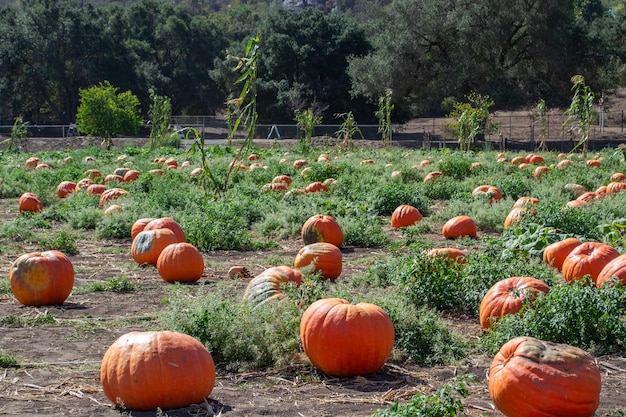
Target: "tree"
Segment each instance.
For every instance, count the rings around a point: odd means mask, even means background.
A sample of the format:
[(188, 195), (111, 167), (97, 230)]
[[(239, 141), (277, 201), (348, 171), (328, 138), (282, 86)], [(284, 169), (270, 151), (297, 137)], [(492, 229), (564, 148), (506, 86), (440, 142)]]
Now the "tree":
[(112, 136), (118, 134), (136, 134), (144, 123), (140, 115), (138, 98), (129, 91), (118, 93), (118, 89), (112, 86), (107, 80), (100, 85), (80, 90), (80, 103), (77, 113), (77, 123), (79, 131), (104, 138), (102, 144), (109, 150)]

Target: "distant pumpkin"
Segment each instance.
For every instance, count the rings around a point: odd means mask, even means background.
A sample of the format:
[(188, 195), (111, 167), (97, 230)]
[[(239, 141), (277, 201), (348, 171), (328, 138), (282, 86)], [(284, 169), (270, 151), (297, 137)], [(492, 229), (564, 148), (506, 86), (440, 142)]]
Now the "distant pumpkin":
[(131, 255), (138, 265), (147, 264), (156, 265), (160, 254), (167, 246), (178, 242), (175, 233), (169, 229), (161, 228), (163, 229), (145, 230), (145, 229), (136, 236), (131, 245)]
[(44, 206), (42, 202), (39, 197), (35, 194), (31, 192), (27, 192), (22, 194), (18, 200), (18, 209), (20, 213), (25, 212), (39, 212), (44, 210)]

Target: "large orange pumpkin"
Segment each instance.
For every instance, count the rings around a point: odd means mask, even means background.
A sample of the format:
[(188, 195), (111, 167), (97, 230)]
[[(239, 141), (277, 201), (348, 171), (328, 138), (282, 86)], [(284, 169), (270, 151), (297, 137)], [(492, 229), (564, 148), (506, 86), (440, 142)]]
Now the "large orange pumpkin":
[(616, 249), (609, 245), (599, 242), (586, 242), (575, 247), (565, 259), (563, 263), (562, 272), (564, 279), (569, 282), (582, 278), (587, 275), (595, 282), (602, 269), (613, 259), (621, 255)]
[(170, 244), (179, 243), (174, 233), (169, 229), (165, 229), (144, 230), (137, 235), (133, 241), (131, 247), (131, 254), (136, 263), (141, 265), (145, 263), (146, 264), (156, 265), (160, 254)]
[(601, 271), (598, 276), (596, 282), (596, 286), (599, 287), (603, 286), (603, 285), (614, 277), (616, 277), (620, 280), (626, 285), (626, 254), (622, 254), (609, 262), (605, 266)]
[(131, 238), (133, 239), (142, 231), (143, 231), (147, 224), (153, 220), (155, 220), (155, 218), (139, 218), (141, 219), (136, 220), (131, 227)]
[(479, 315), (481, 327), (485, 329), (489, 328), (500, 318), (508, 314), (515, 314), (522, 308), (524, 300), (529, 294), (540, 292), (547, 293), (550, 287), (542, 281), (532, 277), (511, 277), (502, 280), (493, 285), (484, 296), (481, 302), (479, 310)]
[(64, 198), (69, 194), (75, 191), (76, 187), (76, 183), (71, 181), (62, 181), (62, 182), (58, 184), (56, 189), (56, 193), (59, 198)]
[(591, 417), (599, 406), (601, 386), (601, 376), (600, 371), (593, 357), (583, 350), (572, 346), (548, 342), (533, 338), (521, 336), (513, 339), (504, 344), (491, 363), (489, 374), (489, 391), (496, 407), (507, 417)]
[(161, 251), (156, 264), (157, 270), (162, 279), (168, 282), (195, 282), (199, 280), (204, 272), (204, 260), (202, 255), (198, 249), (192, 244), (184, 242), (178, 242), (167, 246)]
[(164, 228), (172, 230), (177, 238), (178, 242), (186, 242), (186, 236), (180, 224), (171, 218), (167, 217), (161, 217), (163, 218), (158, 218), (151, 221), (145, 225), (144, 230), (154, 230)]
[(18, 200), (18, 208), (19, 212), (39, 212), (44, 210), (44, 206), (42, 202), (39, 197), (35, 194), (31, 192), (27, 192), (22, 194)]
[(304, 281), (305, 277), (301, 272), (288, 266), (279, 266), (266, 269), (262, 273), (251, 279), (246, 288), (244, 294), (243, 299), (254, 305), (259, 305), (272, 300), (282, 299), (284, 297), (283, 286), (291, 281), (297, 286), (301, 285)]
[(69, 296), (74, 286), (74, 270), (70, 259), (64, 254), (56, 250), (29, 253), (21, 256), (14, 261), (9, 271), (9, 281), (12, 292), (17, 300), (22, 304), (30, 306), (53, 305), (61, 305)]
[(391, 216), (391, 226), (394, 228), (401, 228), (411, 226), (421, 221), (422, 219), (422, 215), (418, 209), (410, 205), (404, 204), (397, 207), (394, 211)]
[(339, 247), (343, 244), (343, 233), (341, 228), (337, 221), (330, 215), (317, 214), (309, 218), (303, 225), (301, 230), (301, 234), (304, 244), (310, 244), (320, 242), (327, 242)]
[(168, 331), (160, 332), (130, 332), (117, 339), (104, 354), (100, 371), (100, 381), (106, 397), (118, 406), (131, 410), (148, 410), (180, 408), (191, 404), (202, 403), (211, 393), (214, 387), (216, 375), (214, 362), (210, 353), (199, 340), (185, 334)]
[(338, 247), (332, 244), (325, 242), (320, 242), (307, 245), (300, 249), (294, 261), (294, 268), (302, 268), (312, 264), (315, 272), (320, 272), (324, 278), (331, 279), (335, 279), (341, 274), (342, 268), (342, 253)]
[(548, 265), (551, 265), (561, 271), (565, 259), (574, 248), (582, 244), (582, 243), (579, 239), (571, 237), (563, 240), (555, 242), (545, 247), (543, 253), (543, 262)]
[(477, 233), (477, 227), (474, 221), (471, 217), (464, 215), (460, 215), (462, 216), (457, 216), (450, 219), (445, 223), (442, 229), (443, 236), (447, 239), (454, 239), (465, 236), (470, 237), (476, 237)]
[(367, 303), (352, 304), (345, 300), (337, 298), (328, 298), (316, 301), (307, 308), (303, 314), (300, 324), (300, 337), (305, 352), (313, 364), (322, 371), (330, 375), (342, 377), (371, 374), (382, 368), (387, 360), (393, 348), (394, 342), (394, 326), (389, 316), (381, 307)]

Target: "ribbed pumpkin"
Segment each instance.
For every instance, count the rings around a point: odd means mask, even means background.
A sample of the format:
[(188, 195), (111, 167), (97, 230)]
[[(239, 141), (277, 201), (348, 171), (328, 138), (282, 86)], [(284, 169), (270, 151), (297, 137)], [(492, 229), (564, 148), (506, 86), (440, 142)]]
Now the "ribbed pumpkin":
[(86, 189), (89, 185), (94, 184), (94, 181), (90, 178), (83, 178), (76, 183), (75, 191), (79, 191), (82, 189)]
[(522, 217), (527, 214), (527, 209), (523, 207), (513, 207), (505, 219), (503, 226), (505, 229), (513, 226), (519, 222)]
[(533, 277), (511, 277), (502, 280), (493, 285), (484, 296), (480, 304), (479, 313), (480, 323), (482, 328), (487, 329), (491, 327), (495, 321), (508, 314), (515, 314), (521, 309), (525, 298), (533, 293), (540, 292), (547, 293), (550, 287), (544, 282)]
[(189, 283), (198, 281), (204, 272), (204, 260), (202, 255), (194, 245), (184, 242), (178, 242), (167, 246), (163, 249), (158, 258), (156, 264), (157, 270), (162, 279), (167, 282), (182, 282)]
[(155, 220), (155, 218), (141, 218), (137, 220), (136, 220), (131, 227), (131, 238), (133, 239), (142, 231), (143, 231), (146, 225), (153, 220)]
[(302, 268), (312, 264), (314, 272), (320, 272), (324, 278), (331, 279), (335, 279), (341, 274), (342, 268), (342, 253), (338, 247), (332, 244), (325, 242), (320, 242), (307, 245), (300, 249), (294, 261), (294, 268)]
[(106, 191), (110, 188), (109, 187), (105, 185), (101, 184), (93, 183), (95, 184), (91, 184), (86, 188), (86, 192), (91, 195), (101, 195)]
[(476, 187), (472, 192), (472, 195), (480, 197), (486, 198), (489, 203), (497, 202), (502, 199), (502, 195), (500, 190), (496, 187), (491, 185), (484, 185)]
[(124, 183), (125, 182), (131, 182), (136, 180), (139, 178), (140, 172), (139, 170), (131, 169), (129, 169), (123, 176)]
[(176, 221), (169, 217), (161, 217), (163, 218), (158, 218), (151, 221), (145, 225), (144, 230), (152, 230), (164, 228), (169, 229), (173, 231), (176, 237), (178, 242), (185, 242), (186, 238), (185, 234), (181, 226)]
[(352, 304), (345, 300), (337, 298), (329, 298), (316, 301), (307, 308), (303, 314), (300, 324), (300, 335), (303, 348), (313, 365), (329, 375), (345, 377), (371, 374), (381, 369), (387, 360), (394, 346), (394, 326), (388, 314), (377, 305), (366, 303)]
[(551, 265), (561, 271), (565, 259), (574, 248), (582, 244), (582, 242), (576, 238), (571, 237), (551, 244), (544, 248), (543, 255), (543, 262), (548, 265)]
[(620, 280), (626, 285), (626, 254), (622, 254), (609, 262), (605, 266), (601, 271), (598, 276), (596, 282), (596, 287), (602, 287), (605, 283), (609, 281), (614, 277), (616, 277)]
[(426, 183), (431, 181), (435, 179), (443, 176), (443, 173), (440, 171), (432, 171), (425, 176), (423, 180), (423, 183)]
[(311, 183), (305, 187), (305, 191), (309, 193), (322, 192), (326, 192), (329, 190), (327, 186), (321, 182), (317, 181)]
[(301, 285), (304, 281), (305, 277), (301, 272), (288, 266), (278, 266), (269, 268), (250, 280), (245, 290), (243, 299), (254, 305), (259, 305), (272, 300), (282, 299), (284, 297), (283, 286), (291, 281), (297, 286)]
[(337, 221), (330, 215), (317, 214), (309, 218), (303, 225), (301, 231), (302, 240), (306, 244), (310, 244), (320, 242), (327, 242), (339, 247), (343, 244), (343, 233), (341, 228)]
[(214, 362), (210, 353), (199, 340), (185, 334), (168, 331), (160, 332), (130, 332), (117, 339), (108, 349), (103, 357), (100, 372), (100, 381), (106, 397), (118, 406), (131, 410), (148, 410), (181, 408), (193, 404), (202, 403), (211, 393), (214, 387), (216, 375)]
[(599, 242), (586, 242), (575, 247), (565, 259), (563, 263), (562, 272), (564, 279), (569, 282), (582, 278), (587, 274), (595, 282), (603, 268), (613, 259), (621, 255), (616, 249), (609, 245)]
[(610, 182), (606, 187), (606, 194), (615, 194), (626, 190), (626, 183), (622, 182)]
[(397, 207), (394, 211), (391, 216), (391, 226), (394, 228), (401, 228), (411, 226), (421, 221), (422, 219), (422, 215), (418, 209), (410, 205), (404, 204)]
[(456, 248), (447, 247), (443, 248), (433, 248), (427, 251), (427, 256), (431, 257), (435, 257), (439, 256), (443, 257), (447, 257), (456, 262), (460, 264), (464, 264), (467, 263), (467, 256), (464, 252)]
[(517, 199), (513, 205), (514, 209), (516, 207), (525, 207), (529, 205), (532, 205), (537, 204), (540, 202), (538, 198), (527, 196), (522, 196)]
[(145, 263), (146, 264), (156, 265), (160, 254), (170, 244), (179, 243), (174, 233), (169, 229), (161, 229), (147, 230), (143, 229), (133, 240), (131, 248), (131, 254), (136, 263), (141, 265)]
[(28, 253), (19, 257), (14, 261), (9, 270), (9, 281), (12, 292), (16, 298), (21, 304), (31, 306), (54, 305), (61, 305), (69, 296), (74, 286), (74, 268), (69, 258), (64, 254), (56, 250)]
[(476, 225), (474, 221), (471, 217), (464, 215), (460, 215), (462, 216), (457, 216), (450, 219), (443, 225), (442, 232), (443, 236), (447, 239), (454, 239), (465, 236), (470, 237), (476, 237), (477, 233), (477, 229)]
[(105, 205), (119, 198), (128, 194), (126, 190), (119, 188), (109, 188), (103, 192), (100, 196), (99, 204), (100, 208), (104, 208)]
[(18, 200), (18, 208), (19, 212), (39, 212), (44, 210), (44, 206), (42, 202), (39, 197), (35, 194), (31, 192), (27, 192), (22, 194)]
[(69, 194), (75, 191), (76, 187), (76, 183), (71, 181), (62, 181), (62, 182), (58, 184), (56, 189), (56, 193), (59, 198), (64, 198)]
[(599, 406), (601, 386), (601, 376), (600, 371), (593, 357), (583, 350), (572, 346), (548, 342), (529, 337), (517, 337), (503, 345), (492, 361), (489, 372), (489, 391), (496, 407), (507, 417), (591, 417)]

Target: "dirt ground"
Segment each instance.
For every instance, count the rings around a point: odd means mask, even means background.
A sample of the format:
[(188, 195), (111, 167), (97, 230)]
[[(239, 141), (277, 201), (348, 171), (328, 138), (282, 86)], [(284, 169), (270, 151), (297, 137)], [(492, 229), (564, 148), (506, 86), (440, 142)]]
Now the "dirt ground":
[[(107, 280), (122, 275), (141, 287), (139, 291), (126, 294), (107, 292), (73, 293), (62, 307), (23, 307), (11, 296), (0, 297), (0, 317), (33, 318), (51, 315), (56, 319), (51, 324), (16, 328), (5, 324), (0, 330), (0, 349), (15, 354), (23, 366), (17, 369), (0, 369), (0, 415), (81, 416), (157, 416), (155, 412), (126, 412), (114, 408), (104, 395), (99, 382), (99, 364), (106, 349), (122, 334), (135, 330), (148, 330), (156, 326), (154, 319), (170, 286), (160, 279), (155, 268), (137, 268), (130, 255), (130, 241), (97, 241), (88, 235), (76, 241), (80, 253), (71, 257), (76, 273), (76, 286)], [(216, 416), (233, 417), (256, 416), (301, 417), (366, 417), (396, 401), (405, 401), (417, 393), (433, 393), (439, 385), (453, 376), (471, 372), (479, 379), (470, 385), (471, 395), (463, 401), (466, 416), (502, 416), (493, 406), (488, 392), (486, 374), (492, 358), (477, 355), (463, 365), (426, 368), (413, 366), (401, 367), (389, 364), (373, 376), (350, 378), (332, 378), (316, 371), (304, 360), (287, 368), (241, 374), (218, 374), (215, 388), (206, 403), (177, 410), (167, 410), (168, 416)], [(603, 386), (598, 416), (617, 416), (626, 414), (626, 354), (596, 358), (602, 373)], [(257, 260), (266, 257), (267, 253), (227, 251), (204, 254), (206, 267), (204, 275), (197, 285), (211, 285), (227, 278), (227, 270), (234, 265), (244, 265), (256, 273), (262, 269)], [(344, 276), (362, 272), (371, 257), (384, 254), (384, 249), (344, 248)], [(18, 256), (36, 248), (0, 242), (0, 261), (4, 275)], [(476, 317), (450, 317), (449, 322), (456, 331), (471, 337), (479, 337), (481, 330)], [(10, 221), (16, 216), (17, 201), (0, 199), (0, 222)], [(283, 242), (281, 256), (295, 256), (301, 243), (295, 240)], [(113, 145), (122, 146), (131, 142), (121, 139)], [(31, 148), (48, 146), (51, 142), (45, 141), (46, 146), (29, 144)], [(240, 285), (243, 293), (244, 281), (233, 285)], [(387, 230), (392, 235), (398, 232)]]

